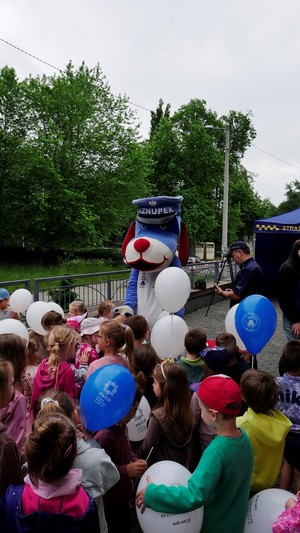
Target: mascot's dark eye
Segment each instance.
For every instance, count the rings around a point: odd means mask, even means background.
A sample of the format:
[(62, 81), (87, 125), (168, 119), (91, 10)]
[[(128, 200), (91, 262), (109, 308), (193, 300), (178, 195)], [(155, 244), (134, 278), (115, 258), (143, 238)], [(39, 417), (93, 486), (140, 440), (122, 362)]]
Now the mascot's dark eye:
[(145, 229), (147, 227), (146, 224), (141, 224), (142, 229)]
[(160, 229), (165, 230), (167, 227), (167, 225), (160, 225)]

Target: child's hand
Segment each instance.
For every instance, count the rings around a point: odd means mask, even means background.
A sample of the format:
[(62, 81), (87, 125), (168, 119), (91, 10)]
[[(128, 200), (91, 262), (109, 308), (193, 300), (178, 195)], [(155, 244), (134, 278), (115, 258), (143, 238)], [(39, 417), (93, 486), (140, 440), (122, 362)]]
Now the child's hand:
[(86, 348), (82, 353), (80, 357), (80, 364), (87, 364), (89, 359), (88, 351)]
[(139, 459), (136, 461), (128, 464), (127, 467), (128, 475), (133, 478), (140, 477), (144, 473), (147, 468), (147, 462), (141, 459)]
[(151, 477), (148, 475), (147, 477), (146, 475), (147, 486), (137, 493), (136, 498), (136, 503), (138, 507), (141, 511), (141, 513), (143, 513), (145, 509), (144, 498), (145, 492), (147, 488), (147, 487), (152, 481)]
[(241, 351), (240, 353), (241, 357), (243, 360), (245, 362), (249, 364), (250, 364), (252, 360), (252, 356), (251, 355), (248, 351), (244, 350), (246, 351)]
[(286, 502), (285, 504), (285, 508), (286, 510), (292, 508), (296, 505), (297, 501), (293, 498), (289, 498)]

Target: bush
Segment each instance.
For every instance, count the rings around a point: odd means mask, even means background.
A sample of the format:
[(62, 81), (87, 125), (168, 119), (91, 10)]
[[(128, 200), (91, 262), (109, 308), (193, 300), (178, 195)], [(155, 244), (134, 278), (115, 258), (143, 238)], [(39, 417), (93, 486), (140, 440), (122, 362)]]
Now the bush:
[(72, 282), (69, 278), (65, 278), (59, 282), (57, 289), (51, 289), (48, 291), (48, 295), (51, 299), (53, 301), (61, 306), (66, 313), (69, 308), (69, 304), (73, 301), (79, 298), (78, 294), (70, 287), (73, 287), (74, 279)]

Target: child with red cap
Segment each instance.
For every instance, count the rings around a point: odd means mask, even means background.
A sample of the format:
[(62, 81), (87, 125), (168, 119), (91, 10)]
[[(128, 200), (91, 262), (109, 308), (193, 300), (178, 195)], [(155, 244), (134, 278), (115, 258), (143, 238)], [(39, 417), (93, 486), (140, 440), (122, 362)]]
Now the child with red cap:
[(212, 533), (218, 531), (229, 531), (233, 533), (243, 533), (246, 516), (253, 464), (253, 454), (250, 442), (245, 432), (236, 427), (236, 417), (240, 411), (242, 401), (240, 387), (232, 378), (224, 375), (215, 375), (207, 378), (199, 384), (198, 396), (203, 418), (210, 427), (216, 429), (217, 436), (205, 450), (196, 469), (189, 479), (187, 486), (174, 486), (156, 485), (152, 483), (150, 476), (147, 476), (148, 486), (140, 491), (136, 496), (137, 505), (143, 510), (148, 507), (160, 512), (177, 514), (193, 510), (204, 505), (204, 516), (201, 533)]

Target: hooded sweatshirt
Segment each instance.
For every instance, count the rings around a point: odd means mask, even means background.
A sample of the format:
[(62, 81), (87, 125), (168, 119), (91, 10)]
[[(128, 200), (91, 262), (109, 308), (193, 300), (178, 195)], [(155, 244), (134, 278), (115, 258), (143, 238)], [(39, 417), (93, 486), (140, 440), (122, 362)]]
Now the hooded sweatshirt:
[(251, 490), (256, 492), (273, 487), (278, 477), (282, 461), (285, 442), (285, 438), (291, 426), (290, 420), (277, 409), (270, 410), (270, 414), (255, 413), (250, 407), (244, 415), (237, 418), (236, 422), (237, 426), (244, 429), (250, 440), (253, 449), (254, 457), (254, 462), (251, 483)]
[(72, 369), (70, 364), (66, 362), (59, 362), (58, 368), (54, 375), (50, 375), (48, 367), (48, 358), (42, 360), (38, 368), (34, 380), (34, 385), (31, 403), (31, 412), (35, 401), (45, 390), (50, 389), (59, 390), (68, 394), (76, 401), (77, 396), (74, 372)]
[(149, 421), (146, 435), (139, 449), (138, 454), (141, 458), (145, 459), (153, 446), (153, 450), (149, 458), (147, 461), (148, 467), (159, 461), (166, 460), (176, 461), (186, 467), (188, 454), (188, 446), (191, 440), (193, 426), (187, 431), (179, 427), (174, 420), (167, 416), (163, 407), (161, 407), (152, 411)]
[(56, 482), (49, 483), (39, 480), (37, 486), (33, 485), (28, 474), (24, 479), (25, 485), (22, 497), (22, 512), (26, 515), (34, 512), (38, 509), (45, 512), (70, 515), (76, 518), (81, 518), (87, 510), (89, 502), (88, 495), (80, 485), (82, 478), (82, 471), (79, 469), (72, 469), (61, 479)]
[(25, 485), (18, 486), (10, 485), (7, 490), (0, 498), (0, 504), (1, 526), (3, 530), (12, 533), (18, 533), (32, 531), (54, 531), (58, 533), (82, 533), (86, 531), (90, 533), (100, 533), (98, 516), (94, 502), (81, 486), (82, 473), (80, 469), (71, 469), (69, 473), (57, 482), (45, 483), (39, 479), (37, 487), (31, 483), (29, 476), (24, 477)]
[(119, 472), (109, 456), (106, 454), (105, 450), (101, 448), (95, 439), (91, 439), (87, 442), (82, 438), (77, 438), (77, 456), (75, 462), (75, 467), (82, 469), (82, 486), (89, 494), (93, 499), (97, 508), (101, 533), (107, 533), (108, 529), (105, 517), (103, 500), (102, 496), (114, 485), (119, 481), (120, 477)]

